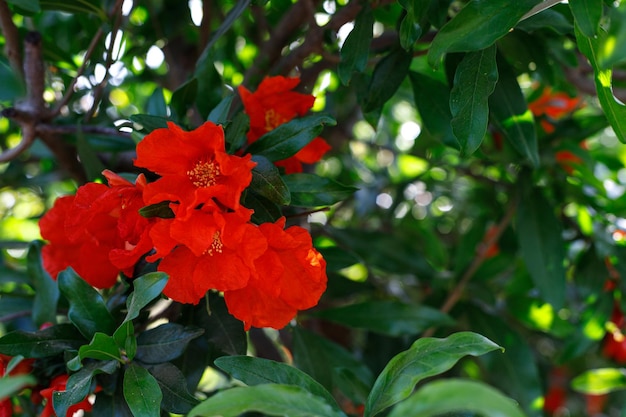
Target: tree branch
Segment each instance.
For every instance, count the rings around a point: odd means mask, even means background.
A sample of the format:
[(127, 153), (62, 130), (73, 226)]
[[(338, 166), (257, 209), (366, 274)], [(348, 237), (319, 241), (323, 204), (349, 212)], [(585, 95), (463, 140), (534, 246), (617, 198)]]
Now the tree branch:
[(11, 12), (5, 0), (0, 0), (0, 29), (1, 29), (5, 39), (5, 46), (4, 51), (14, 72), (18, 74), (22, 80), (24, 77), (23, 66), (21, 52), (19, 33), (17, 28), (13, 22)]

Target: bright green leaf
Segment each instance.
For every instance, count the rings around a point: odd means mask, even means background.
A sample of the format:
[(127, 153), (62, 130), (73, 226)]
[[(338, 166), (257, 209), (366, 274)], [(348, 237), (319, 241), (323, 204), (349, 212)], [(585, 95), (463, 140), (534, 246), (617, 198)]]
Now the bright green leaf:
[(167, 274), (160, 272), (151, 272), (133, 280), (133, 285), (134, 291), (128, 297), (126, 304), (128, 312), (124, 321), (129, 321), (138, 317), (141, 310), (160, 295), (167, 282), (168, 278)]
[(612, 392), (626, 389), (626, 370), (621, 368), (600, 368), (587, 371), (572, 380), (572, 388), (585, 394), (594, 395), (603, 395)]
[(575, 21), (581, 32), (584, 36), (591, 37), (596, 36), (602, 15), (603, 4), (602, 0), (570, 0), (568, 3), (574, 17)]
[(112, 336), (97, 332), (89, 344), (81, 346), (79, 350), (79, 356), (81, 360), (88, 358), (108, 361), (113, 360), (121, 361), (121, 356), (119, 347)]

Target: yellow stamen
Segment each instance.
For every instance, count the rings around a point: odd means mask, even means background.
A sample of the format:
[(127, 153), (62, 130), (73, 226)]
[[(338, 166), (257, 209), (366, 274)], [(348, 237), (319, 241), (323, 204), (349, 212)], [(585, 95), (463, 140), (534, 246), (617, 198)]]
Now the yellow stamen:
[(197, 187), (207, 187), (215, 185), (220, 174), (219, 165), (214, 161), (206, 162), (208, 161), (199, 161), (192, 169), (186, 172), (192, 183)]

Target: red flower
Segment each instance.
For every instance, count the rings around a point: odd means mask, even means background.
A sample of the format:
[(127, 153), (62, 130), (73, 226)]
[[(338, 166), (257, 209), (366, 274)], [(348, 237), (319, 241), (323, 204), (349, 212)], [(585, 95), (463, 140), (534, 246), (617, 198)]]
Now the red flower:
[(182, 208), (181, 216), (190, 215), (190, 211), (214, 199), (228, 208), (237, 209), (242, 191), (249, 185), (252, 177), (251, 171), (255, 164), (251, 160), (251, 155), (240, 157), (226, 154), (223, 128), (208, 121), (198, 128), (188, 133), (172, 123), (168, 123), (168, 128), (156, 129), (145, 137), (137, 146), (136, 166), (146, 168), (160, 175), (160, 179), (147, 185), (144, 194), (144, 202), (148, 205), (166, 201), (179, 202)]
[[(298, 116), (303, 116), (312, 108), (315, 100), (314, 96), (291, 91), (301, 82), (298, 78), (289, 78), (281, 76), (266, 77), (259, 85), (256, 91), (252, 93), (242, 85), (238, 87), (245, 111), (250, 118), (250, 129), (247, 136), (249, 145), (254, 142), (266, 133)], [(317, 162), (331, 148), (324, 139), (317, 137), (292, 157), (277, 162), (276, 165), (284, 167), (286, 173), (302, 172), (302, 163), (311, 164)]]
[(584, 161), (578, 156), (568, 150), (561, 150), (556, 152), (555, 157), (556, 161), (562, 168), (565, 171), (569, 174), (572, 174), (575, 166), (583, 163)]
[(114, 284), (120, 271), (127, 275), (132, 276), (135, 263), (153, 247), (149, 237), (149, 227), (154, 222), (139, 215), (138, 210), (144, 205), (142, 195), (146, 181), (142, 174), (134, 184), (109, 171), (105, 171), (104, 175), (108, 179), (109, 185), (89, 183), (79, 188), (75, 196), (68, 196), (57, 199), (54, 205), (39, 222), (42, 237), (50, 242), (42, 251), (44, 266), (54, 279), (59, 272), (71, 266), (80, 276), (93, 286), (100, 288), (108, 288)]
[(529, 104), (528, 108), (530, 109), (534, 116), (544, 116), (547, 118), (540, 121), (544, 131), (551, 134), (554, 130), (554, 121), (555, 121), (571, 113), (580, 106), (581, 100), (576, 97), (573, 98), (562, 92), (553, 93), (550, 88), (545, 88), (540, 97)]
[[(40, 391), (41, 396), (45, 399), (44, 409), (39, 417), (49, 417), (58, 415), (54, 412), (52, 397), (54, 392), (66, 391), (67, 381), (69, 377), (67, 374), (63, 374), (56, 377), (52, 380), (49, 387)], [(91, 411), (92, 406), (87, 397), (80, 402), (69, 407), (65, 416), (72, 416), (76, 411), (83, 410), (87, 412)]]
[(241, 289), (223, 292), (229, 312), (244, 322), (246, 330), (252, 327), (271, 327), (280, 329), (296, 316), (298, 310), (304, 310), (315, 306), (326, 288), (326, 263), (322, 256), (312, 247), (311, 237), (305, 229), (294, 225), (284, 231), (285, 219), (281, 218), (278, 222), (261, 224), (258, 228), (267, 240), (267, 250), (254, 262), (257, 273), (252, 275), (247, 285)]

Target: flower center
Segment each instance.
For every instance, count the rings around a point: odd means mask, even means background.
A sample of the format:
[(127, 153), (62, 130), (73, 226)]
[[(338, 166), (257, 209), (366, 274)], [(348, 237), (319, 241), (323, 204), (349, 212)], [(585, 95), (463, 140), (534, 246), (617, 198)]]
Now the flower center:
[(210, 256), (212, 256), (217, 253), (222, 253), (223, 251), (223, 244), (221, 240), (220, 233), (220, 231), (216, 231), (213, 236), (213, 239), (210, 247), (204, 252)]
[(219, 164), (214, 161), (198, 161), (192, 169), (186, 172), (192, 183), (197, 187), (207, 187), (215, 185), (220, 174)]
[(265, 114), (265, 130), (268, 132), (283, 124), (287, 122), (288, 120), (273, 109), (268, 109)]

